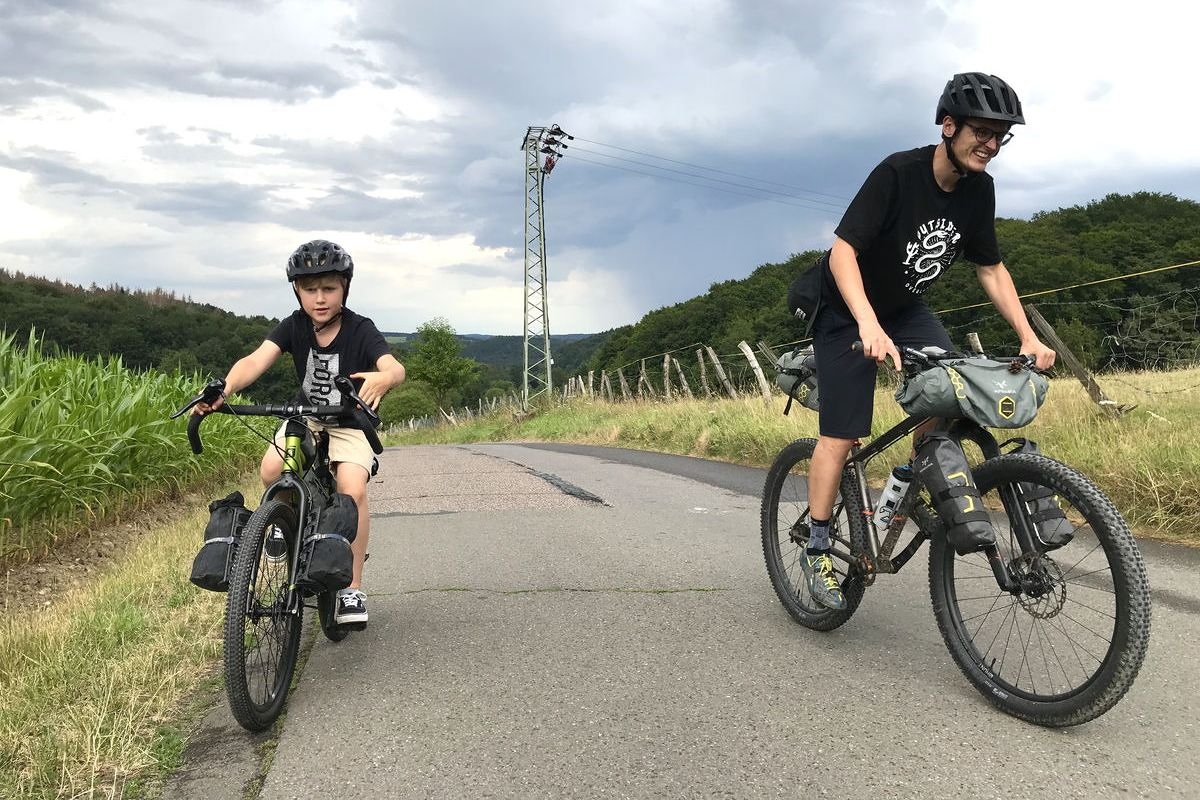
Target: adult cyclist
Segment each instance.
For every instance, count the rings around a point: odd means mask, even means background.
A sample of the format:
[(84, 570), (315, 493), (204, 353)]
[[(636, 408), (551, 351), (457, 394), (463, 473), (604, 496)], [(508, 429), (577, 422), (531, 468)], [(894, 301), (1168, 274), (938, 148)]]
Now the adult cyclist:
[[(820, 384), (819, 439), (812, 459), (809, 478), (811, 534), (802, 566), (813, 598), (826, 608), (843, 609), (846, 602), (835, 576), (830, 555), (829, 525), (840, 476), (853, 442), (870, 433), (877, 365), (889, 360), (898, 371), (901, 363), (898, 346), (953, 348), (945, 330), (922, 297), (952, 263), (962, 257), (976, 265), (977, 276), (991, 302), (1019, 336), (1020, 352), (1033, 356), (1041, 370), (1053, 365), (1056, 353), (1040, 341), (1029, 324), (1010, 275), (1002, 261), (995, 234), (995, 191), (987, 167), (1013, 137), (1011, 127), (1025, 122), (1020, 101), (1012, 87), (994, 75), (972, 72), (956, 74), (947, 82), (938, 103), (935, 121), (941, 131), (940, 143), (889, 155), (871, 172), (835, 229), (835, 242), (821, 260), (820, 300), (811, 326)], [(855, 339), (863, 342), (863, 354), (850, 350)]]

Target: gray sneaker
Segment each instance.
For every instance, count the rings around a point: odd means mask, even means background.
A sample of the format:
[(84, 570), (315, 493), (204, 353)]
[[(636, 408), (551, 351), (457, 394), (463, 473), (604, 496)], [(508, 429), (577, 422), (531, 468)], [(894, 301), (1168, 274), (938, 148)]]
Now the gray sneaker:
[(831, 557), (827, 553), (812, 554), (804, 553), (801, 558), (801, 567), (812, 597), (820, 605), (832, 610), (843, 610), (847, 605), (834, 571)]

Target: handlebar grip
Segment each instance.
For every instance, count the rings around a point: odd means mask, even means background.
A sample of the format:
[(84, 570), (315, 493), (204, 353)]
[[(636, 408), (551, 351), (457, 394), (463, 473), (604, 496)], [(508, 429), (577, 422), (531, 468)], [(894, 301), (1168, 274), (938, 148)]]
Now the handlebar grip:
[(373, 452), (377, 455), (382, 453), (384, 449), (376, 431), (368, 416), (360, 409), (355, 409), (355, 416), (359, 423), (360, 428), (364, 434)]
[(203, 421), (203, 416), (193, 414), (189, 418), (187, 434), (191, 447), (194, 454), (201, 454), (203, 451), (203, 447), (199, 433), (199, 428)]

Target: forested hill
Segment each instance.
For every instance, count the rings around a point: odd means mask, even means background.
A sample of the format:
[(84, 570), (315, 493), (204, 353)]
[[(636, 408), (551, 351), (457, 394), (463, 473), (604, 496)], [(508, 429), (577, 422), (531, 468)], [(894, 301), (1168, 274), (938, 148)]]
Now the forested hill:
[[(221, 377), (235, 361), (257, 347), (276, 321), (262, 316), (243, 317), (207, 304), (196, 303), (160, 289), (146, 293), (117, 286), (85, 288), (68, 283), (0, 270), (0, 328), (22, 340), (33, 327), (44, 346), (92, 357), (120, 356), (125, 365), (134, 369), (154, 368)], [(290, 357), (285, 355), (253, 386), (253, 398), (260, 401), (287, 399), (297, 392), (297, 383)]]
[[(1094, 203), (1035, 214), (1030, 220), (998, 219), (997, 228), (1001, 251), (1020, 294), (1052, 290), (1200, 259), (1200, 203), (1158, 193), (1138, 193), (1131, 195), (1110, 195)], [(1080, 288), (1068, 289), (1030, 299), (1069, 344), (1092, 368), (1163, 367), (1200, 360), (1200, 330), (1196, 311), (1200, 292), (1200, 266), (1192, 266)], [(786, 262), (761, 265), (744, 279), (713, 284), (705, 295), (649, 313), (636, 324), (617, 328), (591, 358), (588, 368), (612, 369), (677, 348), (687, 348), (676, 357), (689, 356), (698, 342), (724, 353), (736, 352), (738, 341), (780, 344), (800, 340), (804, 329), (787, 314), (785, 298), (789, 282), (820, 255), (818, 250), (793, 255)], [(977, 331), (988, 348), (1016, 347), (1015, 336), (990, 305), (941, 315), (957, 344), (962, 345), (966, 331)], [(931, 290), (926, 297), (935, 312), (988, 302), (972, 267), (960, 261)]]
[[(132, 369), (175, 369), (204, 376), (222, 376), (235, 361), (258, 346), (277, 321), (261, 316), (243, 317), (208, 304), (196, 303), (163, 290), (146, 292), (117, 286), (84, 288), (73, 284), (0, 270), (0, 331), (16, 335), (20, 343), (33, 327), (44, 346), (95, 358), (117, 355)], [(492, 377), (502, 376), (514, 383), (519, 382), (523, 360), (523, 337), (467, 335), (458, 337), (462, 356), (496, 368)], [(575, 374), (603, 338), (585, 334), (552, 335), (552, 350), (558, 374)], [(291, 398), (298, 388), (290, 356), (285, 356), (245, 394), (263, 402)], [(387, 334), (395, 352), (403, 358), (416, 334)]]

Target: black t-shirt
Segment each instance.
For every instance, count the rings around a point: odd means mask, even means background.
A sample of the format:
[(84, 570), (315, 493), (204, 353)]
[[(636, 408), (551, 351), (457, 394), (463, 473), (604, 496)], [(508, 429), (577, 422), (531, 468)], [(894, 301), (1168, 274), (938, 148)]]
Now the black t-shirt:
[[(943, 191), (934, 180), (933, 161), (936, 144), (890, 155), (873, 170), (849, 206), (834, 233), (856, 249), (866, 295), (878, 316), (887, 316), (920, 300), (922, 296), (955, 260), (962, 257), (978, 265), (989, 266), (1001, 262), (995, 231), (995, 199), (993, 179), (986, 173), (977, 173), (961, 180), (952, 192)], [(845, 313), (847, 309), (830, 272), (826, 270), (826, 296)]]
[(377, 370), (376, 363), (381, 356), (390, 352), (387, 342), (371, 320), (360, 316), (348, 309), (343, 309), (340, 330), (328, 346), (322, 347), (317, 344), (311, 321), (302, 310), (297, 310), (278, 324), (267, 337), (284, 351), (292, 354), (298, 379), (305, 397), (313, 404), (336, 404), (341, 402), (341, 397), (332, 381), (336, 375), (348, 376), (353, 373)]

